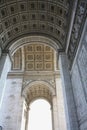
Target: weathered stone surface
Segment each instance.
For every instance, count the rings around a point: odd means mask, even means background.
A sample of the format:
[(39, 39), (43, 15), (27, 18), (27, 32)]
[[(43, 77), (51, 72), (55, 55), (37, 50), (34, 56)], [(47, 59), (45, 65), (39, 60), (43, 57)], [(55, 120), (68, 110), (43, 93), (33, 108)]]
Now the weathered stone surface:
[(64, 98), (65, 108), (66, 114), (67, 126), (67, 130), (79, 130), (78, 125), (77, 115), (75, 107), (74, 99), (73, 94), (71, 81), (70, 77), (70, 73), (68, 67), (69, 66), (67, 57), (65, 53), (60, 53), (59, 57), (60, 69), (62, 81), (63, 92)]
[(4, 90), (6, 85), (6, 81), (7, 75), (11, 67), (11, 62), (9, 57), (8, 54), (3, 54), (3, 55), (0, 60), (0, 109), (1, 107), (1, 106), (4, 94)]
[[(22, 112), (22, 108), (23, 104), (21, 94), (21, 86), (22, 84), (21, 79), (14, 79), (12, 80), (8, 79), (6, 83), (6, 88), (4, 93), (5, 97), (4, 95), (3, 100), (2, 106), (0, 112), (0, 124), (3, 128), (5, 130), (15, 130), (13, 129), (17, 130), (21, 128)], [(14, 84), (12, 83), (15, 82)]]
[(71, 78), (73, 87), (73, 91), (75, 100), (77, 113), (78, 117), (78, 121), (80, 129), (81, 130), (87, 130), (87, 43), (86, 39), (87, 35), (87, 23), (86, 21), (84, 28), (82, 36), (80, 42), (76, 56), (74, 62), (71, 73)]
[(84, 96), (87, 96), (87, 50), (84, 45), (83, 45), (80, 51), (78, 58), (78, 64), (80, 72), (82, 79), (83, 87), (85, 90), (86, 95)]
[(75, 17), (73, 24), (72, 33), (71, 34), (70, 43), (68, 49), (68, 54), (67, 52), (68, 56), (68, 57), (70, 61), (70, 67), (71, 69), (76, 53), (78, 48), (81, 38), (82, 33), (86, 19), (87, 13), (86, 9), (87, 11), (87, 1), (85, 1), (79, 0), (77, 6)]

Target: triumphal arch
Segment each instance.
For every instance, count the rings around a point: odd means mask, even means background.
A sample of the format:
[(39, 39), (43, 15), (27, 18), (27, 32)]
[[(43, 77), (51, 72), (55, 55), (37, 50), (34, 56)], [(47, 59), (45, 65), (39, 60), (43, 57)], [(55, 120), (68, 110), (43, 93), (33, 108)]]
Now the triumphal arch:
[(0, 0), (0, 130), (28, 130), (29, 108), (31, 103), (38, 99), (44, 99), (49, 102), (51, 106), (52, 118), (52, 130), (87, 130), (87, 0), (23, 0)]

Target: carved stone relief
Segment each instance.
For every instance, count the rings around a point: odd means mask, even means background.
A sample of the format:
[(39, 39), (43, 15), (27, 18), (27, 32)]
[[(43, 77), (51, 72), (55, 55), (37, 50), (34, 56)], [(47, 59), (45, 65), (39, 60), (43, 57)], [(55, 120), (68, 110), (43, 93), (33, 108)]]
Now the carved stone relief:
[(79, 1), (78, 2), (77, 9), (74, 22), (73, 26), (72, 31), (70, 42), (68, 50), (68, 57), (70, 61), (70, 69), (71, 67), (75, 56), (79, 43), (81, 37), (80, 37), (82, 32), (83, 26), (86, 18), (87, 10), (86, 12), (87, 8), (87, 1), (83, 1), (81, 0)]
[(81, 75), (83, 78), (82, 79), (85, 90), (86, 94), (87, 97), (87, 51), (84, 45), (83, 45), (80, 52), (78, 59), (78, 63), (81, 74)]
[(15, 52), (12, 58), (13, 62), (12, 65), (12, 69), (15, 70), (21, 70), (22, 66), (21, 67), (22, 60), (21, 49), (20, 49), (16, 51), (16, 54)]

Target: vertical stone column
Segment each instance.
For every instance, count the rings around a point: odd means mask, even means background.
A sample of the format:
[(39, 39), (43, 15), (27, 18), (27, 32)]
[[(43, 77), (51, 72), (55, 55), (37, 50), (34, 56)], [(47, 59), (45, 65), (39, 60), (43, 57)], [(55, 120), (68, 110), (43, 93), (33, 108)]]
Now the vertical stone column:
[(26, 130), (29, 130), (29, 113), (30, 109), (28, 105), (27, 110), (27, 115), (26, 120), (27, 118), (26, 123)]
[[(10, 77), (9, 75), (6, 81), (6, 85), (4, 93), (3, 100), (0, 112), (0, 124), (3, 128), (5, 130), (21, 130), (21, 127), (23, 128), (22, 125), (24, 126), (23, 122), (22, 124), (24, 117), (24, 104), (25, 100), (21, 95), (22, 82), (22, 78), (18, 77), (14, 77), (13, 75), (13, 78), (11, 74)], [(22, 129), (23, 130), (25, 129)]]
[(23, 99), (23, 105), (22, 110), (23, 108), (22, 115), (21, 128), (21, 130), (27, 130), (27, 125), (26, 127), (27, 123), (26, 125), (27, 121), (27, 111), (25, 99)]
[(61, 76), (62, 80), (63, 93), (64, 97), (65, 109), (67, 124), (67, 130), (78, 130), (78, 126), (77, 117), (76, 109), (74, 99), (72, 88), (71, 80), (70, 77), (70, 73), (68, 67), (68, 59), (66, 54), (64, 53), (60, 53), (59, 56), (59, 63)]
[(25, 125), (25, 130), (29, 130), (28, 129), (29, 117), (29, 110), (30, 110), (29, 106), (27, 106), (26, 111), (26, 125), (25, 123), (26, 127)]
[(68, 130), (66, 128), (66, 124), (67, 122), (65, 118), (65, 110), (64, 103), (63, 92), (62, 88), (60, 75), (59, 74), (55, 76), (56, 86), (56, 93), (57, 99), (58, 113), (58, 118), (59, 130)]
[(11, 67), (11, 61), (8, 54), (2, 54), (2, 57), (0, 59), (0, 109), (1, 107), (2, 101), (4, 93), (5, 86), (7, 75)]
[(53, 123), (53, 130), (59, 130), (58, 121), (58, 115), (57, 104), (57, 100), (56, 96), (53, 96), (53, 98), (52, 102), (53, 100), (52, 105), (52, 115), (53, 121), (52, 119)]

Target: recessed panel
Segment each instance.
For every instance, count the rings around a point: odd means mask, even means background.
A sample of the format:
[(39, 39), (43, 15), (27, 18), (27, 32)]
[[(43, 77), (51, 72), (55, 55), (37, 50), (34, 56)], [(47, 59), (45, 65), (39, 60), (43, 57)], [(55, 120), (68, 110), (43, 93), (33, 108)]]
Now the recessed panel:
[(27, 71), (31, 71), (34, 70), (34, 62), (29, 62), (27, 63), (26, 64), (26, 69)]
[(43, 71), (43, 62), (35, 62), (35, 70), (41, 71), (42, 69)]

